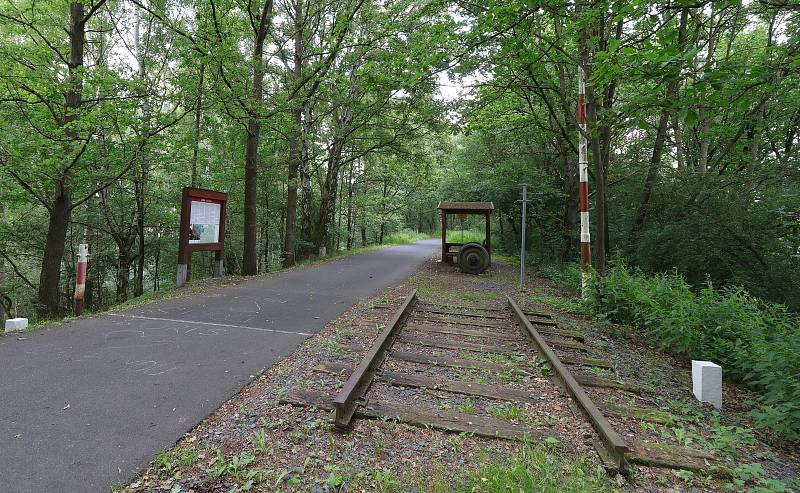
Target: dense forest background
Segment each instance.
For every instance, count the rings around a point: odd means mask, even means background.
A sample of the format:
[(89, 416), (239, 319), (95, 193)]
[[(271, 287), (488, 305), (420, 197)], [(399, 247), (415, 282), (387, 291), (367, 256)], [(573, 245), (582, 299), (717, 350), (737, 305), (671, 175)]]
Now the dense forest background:
[[(577, 258), (578, 234), (576, 97), (578, 65), (586, 70), (593, 258), (599, 273), (615, 255), (649, 273), (678, 271), (692, 284), (740, 285), (761, 298), (800, 309), (800, 52), (800, 6), (785, 1), (557, 1), (271, 0), (96, 0), (92, 2), (0, 0), (0, 291), (15, 301), (20, 316), (52, 317), (70, 311), (78, 243), (91, 245), (86, 306), (92, 310), (174, 286), (181, 188), (189, 185), (229, 192), (224, 268), (229, 273), (252, 275), (312, 257), (324, 246), (329, 253), (381, 242), (394, 231), (436, 232), (438, 199), (493, 200), (498, 245), (513, 252), (519, 243), (519, 183), (530, 183), (529, 246), (535, 262), (570, 262)], [(192, 278), (210, 275), (210, 255), (194, 254)]]

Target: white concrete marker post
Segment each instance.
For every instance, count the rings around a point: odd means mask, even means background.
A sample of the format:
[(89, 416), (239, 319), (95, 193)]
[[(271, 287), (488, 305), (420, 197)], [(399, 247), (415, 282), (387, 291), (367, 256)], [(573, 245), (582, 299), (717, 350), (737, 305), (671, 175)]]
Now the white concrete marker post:
[(692, 360), (692, 369), (693, 391), (696, 398), (701, 402), (706, 402), (712, 404), (716, 409), (721, 409), (722, 405), (722, 367), (712, 362), (704, 361)]
[(28, 318), (14, 318), (6, 320), (5, 325), (5, 332), (17, 332), (26, 330), (28, 326)]

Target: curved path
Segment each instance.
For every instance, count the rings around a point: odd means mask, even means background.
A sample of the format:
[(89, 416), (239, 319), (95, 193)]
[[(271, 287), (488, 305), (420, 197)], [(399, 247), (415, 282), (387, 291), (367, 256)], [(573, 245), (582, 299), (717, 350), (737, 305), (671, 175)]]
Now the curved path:
[(438, 248), (438, 241), (430, 240), (411, 245), (391, 247), (273, 275), (204, 294), (156, 303), (118, 313), (108, 313), (33, 332), (0, 336), (0, 493), (45, 492), (108, 492), (113, 484), (131, 480), (159, 450), (168, 447), (239, 390), (262, 368), (268, 367), (357, 301), (407, 277)]

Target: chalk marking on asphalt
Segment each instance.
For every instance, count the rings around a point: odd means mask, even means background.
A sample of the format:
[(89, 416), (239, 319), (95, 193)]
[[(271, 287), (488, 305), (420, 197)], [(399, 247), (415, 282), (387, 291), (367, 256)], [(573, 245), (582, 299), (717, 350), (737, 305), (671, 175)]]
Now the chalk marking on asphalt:
[(215, 323), (184, 320), (180, 320), (164, 318), (129, 315), (117, 313), (109, 313), (109, 315), (119, 317), (137, 319), (168, 322), (194, 324), (231, 328), (236, 328), (259, 331), (294, 335), (307, 336), (313, 335), (309, 333), (282, 330), (236, 325)]

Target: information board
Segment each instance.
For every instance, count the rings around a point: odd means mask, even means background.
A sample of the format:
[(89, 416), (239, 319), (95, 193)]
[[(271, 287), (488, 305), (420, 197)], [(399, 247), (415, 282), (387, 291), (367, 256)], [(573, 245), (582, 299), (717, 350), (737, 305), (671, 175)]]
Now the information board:
[(223, 269), (226, 207), (228, 197), (226, 193), (190, 187), (184, 187), (182, 196), (176, 284), (179, 288), (186, 282), (189, 270), (189, 264), (192, 252), (201, 251), (215, 251), (214, 260), (212, 266), (212, 277), (220, 277)]
[(219, 242), (219, 230), (222, 202), (209, 199), (192, 199), (190, 209), (190, 217), (189, 240), (189, 244), (200, 244), (215, 243)]

